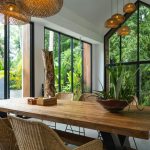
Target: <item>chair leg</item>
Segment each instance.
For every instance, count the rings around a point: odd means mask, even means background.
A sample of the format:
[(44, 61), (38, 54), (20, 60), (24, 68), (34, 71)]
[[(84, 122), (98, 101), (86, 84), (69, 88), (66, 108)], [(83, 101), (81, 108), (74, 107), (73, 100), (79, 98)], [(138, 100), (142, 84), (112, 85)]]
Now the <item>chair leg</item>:
[(79, 127), (79, 135), (83, 134), (85, 137), (85, 128), (83, 128), (82, 127), (83, 131), (81, 131), (81, 127)]
[[(70, 131), (73, 133), (73, 130), (71, 125), (68, 125), (67, 123), (66, 127), (65, 132)], [(70, 130), (68, 127), (70, 126)]]
[(102, 140), (102, 137), (100, 131), (96, 131), (98, 132), (98, 139)]
[(134, 137), (133, 136), (133, 140), (136, 150), (138, 150), (138, 148)]

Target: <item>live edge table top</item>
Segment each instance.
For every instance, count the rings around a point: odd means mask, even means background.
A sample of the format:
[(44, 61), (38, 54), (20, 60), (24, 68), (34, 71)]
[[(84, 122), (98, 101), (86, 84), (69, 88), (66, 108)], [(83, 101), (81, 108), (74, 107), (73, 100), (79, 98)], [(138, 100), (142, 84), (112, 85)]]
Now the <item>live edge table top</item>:
[(39, 119), (52, 121), (73, 125), (102, 131), (110, 133), (117, 134), (134, 137), (145, 139), (149, 139), (150, 123), (150, 109), (149, 107), (145, 107), (143, 111), (139, 111), (134, 107), (132, 107), (129, 112), (127, 109), (121, 112), (117, 113), (111, 113), (103, 109), (99, 103), (95, 101), (96, 102), (84, 102), (74, 101), (62, 100), (58, 100), (58, 104), (54, 106), (46, 106), (28, 105), (27, 102), (27, 98), (21, 98), (17, 99), (0, 100), (0, 112), (14, 113), (18, 115), (24, 115), (30, 117), (38, 118)]

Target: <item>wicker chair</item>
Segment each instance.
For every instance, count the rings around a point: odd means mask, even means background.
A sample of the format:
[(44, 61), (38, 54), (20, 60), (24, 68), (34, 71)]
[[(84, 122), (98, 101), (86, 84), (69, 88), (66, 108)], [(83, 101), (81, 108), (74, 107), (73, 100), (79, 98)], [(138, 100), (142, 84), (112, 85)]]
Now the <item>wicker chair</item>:
[(62, 100), (73, 100), (74, 96), (74, 94), (72, 93), (65, 93), (61, 92), (56, 94), (56, 98)]
[[(65, 146), (63, 142), (55, 132), (50, 128), (44, 124), (39, 122), (33, 122), (25, 120), (18, 118), (10, 117), (10, 119), (18, 144), (20, 150), (67, 150), (69, 149)], [(75, 149), (76, 150), (102, 150), (103, 145), (102, 144), (100, 140), (94, 140), (80, 147)]]
[(80, 96), (79, 101), (85, 101), (94, 102), (98, 99), (97, 98), (94, 94), (90, 93), (84, 93)]
[(15, 136), (11, 127), (11, 125), (7, 118), (4, 119), (0, 118), (0, 150), (19, 150), (17, 144)]

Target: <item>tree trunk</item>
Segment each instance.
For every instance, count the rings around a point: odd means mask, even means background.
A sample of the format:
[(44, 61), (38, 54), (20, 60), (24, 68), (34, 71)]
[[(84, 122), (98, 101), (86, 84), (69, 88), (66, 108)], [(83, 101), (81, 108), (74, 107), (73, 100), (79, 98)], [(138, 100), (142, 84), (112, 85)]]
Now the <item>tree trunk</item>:
[(54, 83), (55, 85), (54, 70), (54, 66), (53, 57), (53, 53), (52, 51), (44, 50), (42, 52), (44, 64), (45, 73), (44, 71), (45, 75), (45, 79), (44, 90), (44, 97), (50, 97), (48, 96), (54, 97), (55, 95), (55, 90), (56, 92), (55, 88)]

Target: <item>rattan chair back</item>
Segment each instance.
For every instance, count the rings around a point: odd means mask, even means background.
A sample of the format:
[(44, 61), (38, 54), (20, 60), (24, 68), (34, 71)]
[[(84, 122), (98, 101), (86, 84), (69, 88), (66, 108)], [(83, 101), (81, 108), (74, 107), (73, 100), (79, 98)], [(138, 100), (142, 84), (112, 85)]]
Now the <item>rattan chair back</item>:
[(18, 150), (18, 146), (17, 145), (15, 136), (13, 131), (11, 127), (11, 125), (8, 119), (6, 118), (4, 119), (0, 118), (0, 150)]
[(74, 94), (72, 93), (62, 93), (64, 92), (60, 93), (62, 92), (56, 94), (57, 99), (66, 100), (71, 100), (71, 102), (74, 98)]
[(79, 101), (88, 101), (93, 102), (91, 101), (96, 101), (97, 99), (96, 95), (95, 95), (91, 93), (84, 93), (80, 96)]
[(19, 150), (67, 150), (67, 149), (57, 134), (50, 128), (44, 124), (39, 122), (34, 122), (25, 120), (12, 117), (11, 116), (10, 120), (12, 124), (17, 141), (18, 142)]

